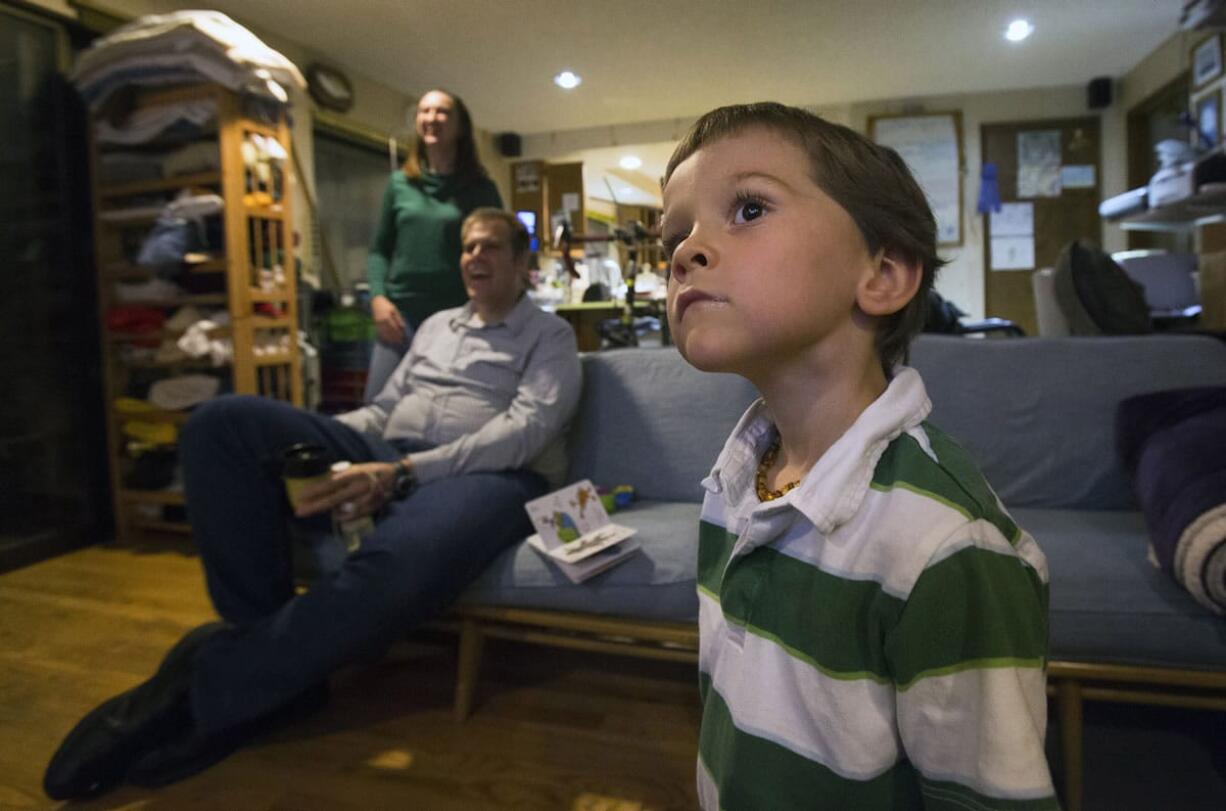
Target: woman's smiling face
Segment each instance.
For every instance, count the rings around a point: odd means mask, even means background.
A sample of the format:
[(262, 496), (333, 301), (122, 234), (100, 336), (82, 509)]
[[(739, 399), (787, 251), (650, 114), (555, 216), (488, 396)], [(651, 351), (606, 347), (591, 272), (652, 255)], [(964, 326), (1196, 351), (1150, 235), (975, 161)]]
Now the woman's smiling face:
[(460, 122), (454, 110), (454, 102), (448, 94), (437, 90), (426, 93), (419, 101), (415, 120), (417, 134), (427, 145), (436, 144), (451, 145), (458, 140), (460, 133)]

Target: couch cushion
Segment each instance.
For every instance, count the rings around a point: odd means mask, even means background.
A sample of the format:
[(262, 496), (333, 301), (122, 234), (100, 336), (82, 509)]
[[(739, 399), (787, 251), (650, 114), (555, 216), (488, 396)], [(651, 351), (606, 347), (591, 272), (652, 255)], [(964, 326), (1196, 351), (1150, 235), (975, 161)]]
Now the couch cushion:
[[(1047, 557), (1051, 576), (1051, 658), (1063, 660), (1226, 670), (1226, 622), (1207, 611), (1146, 560), (1146, 526), (1140, 512), (1017, 509), (1011, 511), (1017, 522), (1034, 536)], [(697, 604), (695, 575), (699, 505), (691, 503), (642, 502), (613, 516), (615, 521), (638, 529), (643, 552), (582, 584), (575, 585), (523, 542), (502, 554), (464, 594), (460, 604), (497, 605), (561, 610), (679, 622), (697, 621)]]
[(526, 543), (520, 543), (499, 556), (461, 598), (460, 604), (500, 605), (631, 616), (644, 619), (697, 622), (696, 569), (700, 505), (688, 502), (640, 502), (611, 516), (613, 521), (639, 530), (636, 536), (642, 546), (640, 553), (581, 584), (574, 584)]
[(1033, 535), (1047, 557), (1050, 571), (1051, 658), (1065, 660), (1226, 670), (1226, 623), (1195, 602), (1188, 593), (1148, 562), (1146, 554), (1148, 536), (1143, 515), (1139, 512), (1015, 509), (1010, 512), (1021, 526)]
[(1113, 427), (1117, 403), (1133, 395), (1167, 389), (1226, 384), (1226, 343), (1205, 336), (1171, 335), (1128, 337), (979, 340), (922, 334), (913, 345), (912, 363), (921, 373), (934, 406), (930, 420), (964, 445), (1004, 502), (1011, 506), (1136, 510), (1130, 482), (1116, 454)]
[(757, 393), (749, 383), (734, 375), (701, 373), (688, 365), (674, 348), (612, 350), (583, 356), (583, 393), (568, 443), (571, 461), (568, 482), (589, 478), (597, 486), (633, 485), (641, 499), (666, 501), (702, 501), (701, 481), (709, 472), (730, 431)]

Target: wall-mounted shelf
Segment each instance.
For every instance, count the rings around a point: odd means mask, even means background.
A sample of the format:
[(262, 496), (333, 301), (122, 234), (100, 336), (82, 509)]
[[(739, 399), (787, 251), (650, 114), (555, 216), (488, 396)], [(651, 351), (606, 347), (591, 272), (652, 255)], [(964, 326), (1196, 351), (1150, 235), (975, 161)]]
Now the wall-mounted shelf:
[(1121, 218), (1113, 223), (1125, 230), (1174, 232), (1189, 231), (1199, 226), (1226, 221), (1226, 184), (1205, 184), (1197, 194), (1182, 200)]

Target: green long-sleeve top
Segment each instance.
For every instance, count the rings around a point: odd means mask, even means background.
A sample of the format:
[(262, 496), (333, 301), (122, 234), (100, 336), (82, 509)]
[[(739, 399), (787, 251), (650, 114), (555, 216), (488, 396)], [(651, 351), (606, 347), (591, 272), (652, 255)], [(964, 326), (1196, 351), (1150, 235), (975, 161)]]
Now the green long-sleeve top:
[(494, 183), (487, 177), (459, 177), (424, 172), (420, 178), (411, 180), (400, 169), (391, 173), (367, 263), (367, 276), (372, 296), (384, 295), (396, 305), (409, 324), (415, 327), (438, 310), (464, 305), (467, 299), (459, 268), (461, 250), (460, 227), (464, 217), (474, 209), (485, 206), (502, 208), (502, 200)]

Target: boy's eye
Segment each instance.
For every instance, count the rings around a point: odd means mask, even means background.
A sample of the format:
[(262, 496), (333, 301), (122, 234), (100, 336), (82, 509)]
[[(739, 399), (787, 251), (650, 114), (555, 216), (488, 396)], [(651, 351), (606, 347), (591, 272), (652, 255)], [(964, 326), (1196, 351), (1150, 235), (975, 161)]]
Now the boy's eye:
[(765, 213), (765, 207), (760, 201), (752, 200), (744, 200), (738, 202), (737, 208), (734, 217), (735, 224), (742, 224), (757, 219)]

